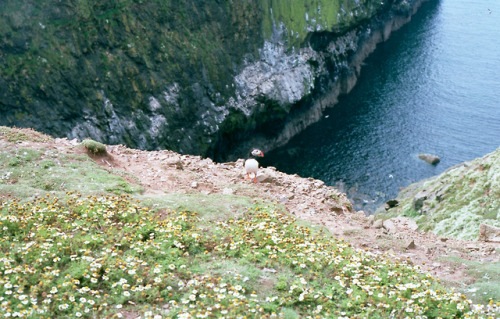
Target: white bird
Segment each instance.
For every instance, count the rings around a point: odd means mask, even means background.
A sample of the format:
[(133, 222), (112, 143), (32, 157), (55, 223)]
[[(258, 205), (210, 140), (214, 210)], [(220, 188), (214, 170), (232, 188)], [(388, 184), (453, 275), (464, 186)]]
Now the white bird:
[(258, 160), (257, 162), (256, 157), (264, 157), (264, 153), (261, 150), (257, 149), (253, 149), (250, 154), (249, 158), (245, 161), (245, 170), (247, 174), (247, 175), (245, 179), (250, 179), (250, 174), (253, 174), (254, 178), (254, 182), (258, 182), (256, 178), (259, 165)]

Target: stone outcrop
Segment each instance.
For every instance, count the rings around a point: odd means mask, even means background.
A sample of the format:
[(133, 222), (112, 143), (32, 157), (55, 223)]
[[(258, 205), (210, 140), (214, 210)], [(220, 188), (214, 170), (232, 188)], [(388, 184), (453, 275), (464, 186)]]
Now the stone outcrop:
[(418, 157), (423, 160), (432, 165), (437, 165), (440, 161), (440, 157), (436, 155), (430, 154), (422, 154), (424, 153), (420, 154), (419, 153)]
[(0, 125), (30, 127), (55, 136), (82, 139), (88, 137), (107, 144), (122, 144), (141, 149), (170, 149), (181, 153), (198, 154), (220, 160), (233, 160), (246, 154), (249, 145), (258, 146), (265, 151), (283, 144), (310, 124), (318, 120), (325, 108), (335, 104), (338, 96), (349, 92), (356, 82), (362, 62), (378, 43), (388, 38), (391, 32), (406, 23), (424, 0), (362, 1), (329, 0), (316, 1), (315, 5), (305, 6), (303, 2), (291, 2), (289, 7), (267, 1), (139, 1), (125, 0), (118, 3), (100, 0), (91, 2), (29, 1), (5, 0), (0, 16)]
[(479, 228), (479, 233), (478, 240), (480, 241), (491, 242), (495, 242), (500, 243), (500, 227), (497, 227), (485, 224), (481, 224)]

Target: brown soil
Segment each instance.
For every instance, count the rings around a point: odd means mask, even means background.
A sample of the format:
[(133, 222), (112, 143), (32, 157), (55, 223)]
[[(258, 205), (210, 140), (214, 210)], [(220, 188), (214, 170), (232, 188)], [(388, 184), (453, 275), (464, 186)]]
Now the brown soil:
[[(197, 156), (180, 155), (170, 151), (158, 151), (150, 152), (130, 149), (121, 146), (108, 146), (108, 157), (95, 159), (103, 167), (123, 170), (136, 177), (145, 189), (147, 194), (156, 195), (167, 193), (191, 193), (200, 192), (206, 194), (220, 193), (242, 195), (263, 199), (282, 204), (292, 214), (298, 218), (325, 226), (338, 238), (343, 238), (354, 246), (372, 251), (393, 253), (401, 258), (410, 260), (415, 264), (421, 265), (437, 278), (453, 286), (462, 288), (474, 281), (467, 274), (467, 266), (461, 263), (452, 263), (440, 257), (449, 255), (472, 261), (500, 261), (500, 256), (494, 249), (500, 248), (500, 244), (461, 240), (440, 237), (434, 234), (418, 231), (416, 224), (411, 219), (403, 218), (391, 219), (392, 223), (386, 223), (378, 229), (373, 217), (368, 217), (362, 212), (352, 211), (346, 196), (334, 188), (326, 185), (321, 181), (282, 173), (270, 167), (260, 169), (258, 177), (259, 183), (245, 179), (243, 159), (227, 163), (215, 163), (209, 159), (203, 159)], [(249, 186), (240, 188), (236, 191), (228, 186), (233, 184), (243, 184)]]

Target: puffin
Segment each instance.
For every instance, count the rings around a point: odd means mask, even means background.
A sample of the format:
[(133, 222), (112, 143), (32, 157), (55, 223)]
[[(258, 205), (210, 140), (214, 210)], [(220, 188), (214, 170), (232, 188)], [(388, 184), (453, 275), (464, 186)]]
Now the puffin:
[(245, 170), (247, 174), (246, 178), (244, 179), (250, 179), (250, 174), (253, 174), (254, 178), (254, 182), (256, 183), (258, 182), (256, 178), (259, 165), (258, 161), (255, 159), (258, 157), (264, 157), (264, 153), (261, 150), (257, 149), (253, 149), (250, 154), (249, 158), (245, 161)]

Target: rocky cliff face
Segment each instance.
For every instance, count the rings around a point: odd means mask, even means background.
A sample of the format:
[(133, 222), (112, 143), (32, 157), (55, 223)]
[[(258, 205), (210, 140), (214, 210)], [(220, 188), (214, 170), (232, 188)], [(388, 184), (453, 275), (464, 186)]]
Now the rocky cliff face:
[(95, 1), (91, 3), (72, 0), (25, 1), (1, 0), (0, 31), (0, 125), (31, 127), (53, 135), (82, 139), (88, 137), (110, 144), (122, 144), (141, 149), (170, 149), (175, 151), (213, 157), (218, 160), (232, 159), (247, 152), (250, 146), (258, 146), (265, 150), (281, 145), (308, 125), (318, 120), (326, 107), (334, 105), (339, 94), (347, 93), (353, 86), (359, 73), (362, 60), (395, 29), (410, 19), (423, 0), (397, 0), (389, 1), (355, 0), (288, 2), (267, 0), (253, 1), (191, 1), (173, 2), (122, 0), (117, 2)]

